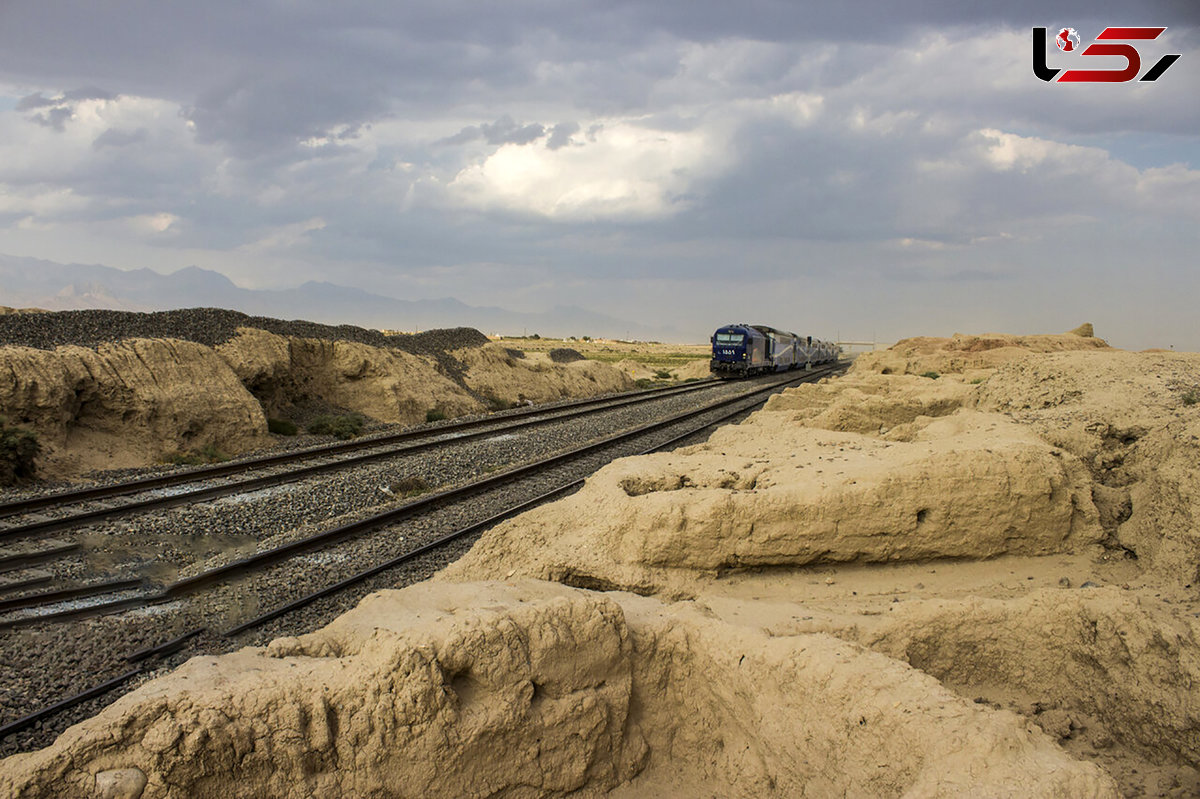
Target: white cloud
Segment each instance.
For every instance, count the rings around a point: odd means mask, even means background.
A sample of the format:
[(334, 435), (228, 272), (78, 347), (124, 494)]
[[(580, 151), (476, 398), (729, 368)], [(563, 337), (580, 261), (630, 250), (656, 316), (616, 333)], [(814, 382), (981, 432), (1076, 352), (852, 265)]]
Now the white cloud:
[(504, 144), (480, 163), (459, 170), (447, 188), (451, 196), (463, 205), (480, 209), (512, 211), (565, 220), (614, 219), (634, 220), (664, 217), (688, 207), (687, 194), (697, 179), (726, 167), (719, 154), (719, 143), (703, 130), (683, 131), (656, 129), (632, 122), (607, 120), (583, 145), (549, 149), (542, 138), (526, 144)]

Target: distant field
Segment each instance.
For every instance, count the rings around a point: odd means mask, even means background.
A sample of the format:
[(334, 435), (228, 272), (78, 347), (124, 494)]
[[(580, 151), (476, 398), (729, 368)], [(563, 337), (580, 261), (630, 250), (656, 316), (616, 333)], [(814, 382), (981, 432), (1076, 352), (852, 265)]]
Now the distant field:
[(711, 350), (710, 344), (670, 344), (639, 342), (629, 342), (600, 339), (587, 341), (581, 340), (542, 338), (504, 337), (494, 340), (504, 346), (531, 352), (545, 352), (559, 348), (570, 348), (576, 350), (589, 359), (604, 362), (613, 363), (626, 359), (634, 360), (651, 368), (672, 369), (697, 360), (708, 360)]

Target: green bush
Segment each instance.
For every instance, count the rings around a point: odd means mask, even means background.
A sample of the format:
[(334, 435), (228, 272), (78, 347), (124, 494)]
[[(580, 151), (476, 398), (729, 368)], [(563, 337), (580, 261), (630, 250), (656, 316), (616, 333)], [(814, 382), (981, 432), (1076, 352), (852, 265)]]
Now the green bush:
[(1184, 405), (1189, 406), (1197, 404), (1200, 400), (1200, 389), (1193, 388), (1183, 394), (1182, 399)]
[(670, 371), (664, 369), (660, 369), (655, 371), (655, 379), (662, 380), (667, 380), (674, 379)]
[(210, 443), (199, 449), (178, 452), (170, 454), (165, 457), (166, 462), (175, 465), (203, 465), (228, 461), (231, 457), (218, 449), (216, 445)]
[(635, 386), (640, 389), (646, 389), (654, 387), (655, 384), (653, 380), (646, 378), (641, 378), (636, 380), (635, 381)]
[(984, 382), (985, 378), (975, 378), (970, 381), (970, 384), (975, 385), (976, 385), (980, 384)]
[(268, 418), (267, 423), (268, 429), (270, 433), (286, 436), (295, 436), (298, 432), (298, 426), (293, 422), (288, 420), (275, 418)]
[(315, 418), (307, 426), (308, 432), (320, 435), (329, 434), (341, 440), (353, 438), (360, 434), (366, 420), (363, 415), (356, 413), (342, 415), (322, 415)]
[(0, 417), (0, 485), (11, 485), (33, 479), (36, 475), (35, 458), (41, 453), (41, 447), (35, 432), (25, 428), (9, 426), (6, 420)]
[(425, 419), (427, 423), (441, 421), (447, 418), (445, 413), (440, 409), (435, 408), (427, 411)]
[(928, 371), (921, 374), (922, 377), (933, 379), (938, 379), (941, 375), (935, 371)]

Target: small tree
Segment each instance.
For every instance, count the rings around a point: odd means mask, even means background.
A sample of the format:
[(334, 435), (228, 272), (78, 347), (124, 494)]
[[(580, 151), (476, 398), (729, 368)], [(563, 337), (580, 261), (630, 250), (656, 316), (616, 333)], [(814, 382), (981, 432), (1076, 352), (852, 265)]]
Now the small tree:
[(35, 459), (42, 451), (36, 432), (22, 427), (10, 426), (4, 418), (0, 417), (0, 485), (11, 485), (33, 479), (36, 475)]

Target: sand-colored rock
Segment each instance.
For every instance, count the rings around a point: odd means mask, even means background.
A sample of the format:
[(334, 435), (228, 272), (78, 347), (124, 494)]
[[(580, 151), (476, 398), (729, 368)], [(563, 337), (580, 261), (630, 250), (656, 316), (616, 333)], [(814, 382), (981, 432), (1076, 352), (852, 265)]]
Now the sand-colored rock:
[(911, 375), (885, 375), (863, 371), (836, 379), (824, 379), (816, 383), (806, 383), (788, 389), (769, 398), (764, 410), (777, 413), (789, 412), (790, 416), (755, 415), (750, 423), (767, 423), (773, 425), (792, 423), (831, 430), (872, 434), (882, 434), (900, 425), (912, 422), (921, 416), (938, 417), (954, 412), (973, 394), (975, 387), (952, 378), (933, 379)]
[(65, 345), (52, 351), (12, 346), (0, 348), (0, 412), (11, 420), (34, 428), (44, 449), (38, 465), (44, 473), (75, 474), (95, 469), (140, 466), (174, 452), (212, 446), (231, 455), (265, 443), (265, 418), (258, 402), (244, 388), (233, 371), (211, 349), (195, 343), (174, 340), (134, 339), (92, 349)]
[(1050, 354), (1004, 367), (980, 386), (972, 404), (981, 409), (1009, 414), (1050, 443), (1072, 452), (1086, 464), (1094, 477), (1096, 501), (1114, 543), (1136, 554), (1160, 578), (1179, 584), (1200, 584), (1200, 452), (1200, 403), (1189, 405), (1183, 400), (1190, 390), (1200, 392), (1200, 355), (1188, 353), (1137, 353), (1109, 351)]
[(436, 409), (449, 417), (484, 411), (484, 405), (446, 375), (442, 374), (432, 360), (395, 349), (377, 347), (350, 341), (284, 337), (258, 329), (242, 328), (238, 335), (215, 349), (272, 415), (288, 416), (294, 406), (314, 401), (349, 411), (355, 411), (383, 422), (406, 424), (424, 423), (428, 411)]
[(555, 363), (543, 353), (530, 353), (524, 358), (513, 358), (503, 346), (492, 343), (485, 346), (453, 351), (452, 355), (464, 365), (464, 381), (469, 388), (497, 404), (508, 406), (527, 401), (537, 403), (573, 397), (583, 397), (627, 390), (633, 387), (633, 380), (620, 370), (608, 364), (589, 360), (578, 360), (565, 363)]
[(672, 377), (677, 380), (702, 379), (711, 377), (710, 363), (708, 359), (699, 359), (690, 361), (684, 365), (670, 370)]
[(628, 796), (663, 773), (684, 774), (726, 797), (830, 795), (1109, 797), (1116, 795), (1113, 783), (1094, 765), (1073, 761), (1014, 715), (982, 708), (955, 696), (932, 679), (895, 660), (821, 634), (776, 638), (723, 624), (693, 609), (625, 595), (603, 595), (525, 581), (515, 585), (428, 585), (374, 595), (321, 631), (216, 658), (200, 658), (128, 695), (94, 718), (70, 729), (50, 748), (0, 762), (0, 789), (7, 796), (93, 797), (101, 786), (145, 776), (141, 797), (512, 797), (595, 796), (626, 785)]
[(1089, 475), (1077, 459), (1003, 417), (969, 412), (930, 422), (911, 442), (890, 442), (867, 436), (760, 421), (765, 417), (789, 417), (791, 412), (761, 412), (758, 423), (721, 428), (708, 442), (672, 452), (616, 461), (592, 476), (580, 492), (560, 502), (528, 512), (487, 532), (473, 550), (446, 570), (447, 579), (492, 579), (512, 573), (586, 586), (615, 586), (639, 592), (685, 590), (696, 574), (740, 567), (790, 566), (855, 561), (883, 562), (1069, 551), (1098, 541), (1103, 536), (1091, 498)]
[(1166, 762), (1200, 762), (1200, 693), (1186, 688), (1200, 684), (1200, 624), (1175, 615), (1159, 600), (1138, 597), (1118, 587), (1065, 590), (1044, 590), (1015, 601), (990, 600), (906, 602), (892, 614), (862, 620), (856, 639), (874, 649), (897, 658), (952, 685), (990, 683), (1007, 691), (1019, 691), (1046, 706), (1061, 708), (1105, 727), (1108, 734), (1142, 750), (1147, 757)]
[(1093, 336), (1085, 337), (1073, 331), (1069, 334), (1020, 336), (1004, 334), (963, 335), (957, 334), (949, 338), (939, 337), (915, 337), (902, 340), (887, 350), (862, 353), (855, 360), (850, 372), (876, 372), (884, 374), (971, 373), (975, 370), (993, 369), (1011, 361), (1023, 360), (1036, 354), (1069, 350), (1109, 349), (1106, 342)]
[(631, 381), (655, 379), (656, 371), (642, 363), (633, 359), (625, 358), (615, 363), (614, 367), (619, 370), (628, 377)]

